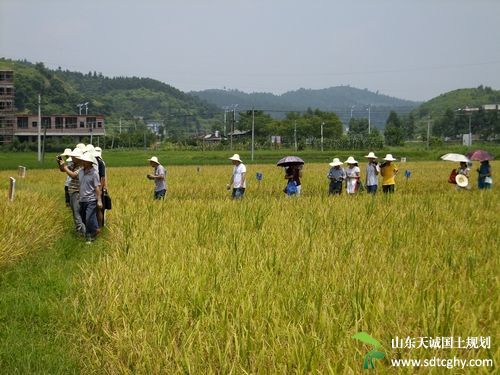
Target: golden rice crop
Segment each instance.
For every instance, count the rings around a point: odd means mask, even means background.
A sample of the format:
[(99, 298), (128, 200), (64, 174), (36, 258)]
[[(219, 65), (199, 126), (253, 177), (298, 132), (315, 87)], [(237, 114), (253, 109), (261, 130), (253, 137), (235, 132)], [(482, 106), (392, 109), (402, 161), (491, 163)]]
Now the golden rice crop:
[[(109, 184), (114, 206), (108, 217), (108, 232), (100, 241), (106, 241), (109, 251), (95, 264), (82, 267), (80, 294), (73, 300), (76, 320), (81, 323), (75, 328), (83, 364), (88, 373), (306, 373), (358, 373), (362, 371), (363, 358), (369, 348), (351, 338), (358, 331), (367, 331), (382, 343), (386, 358), (376, 364), (379, 372), (395, 372), (387, 358), (417, 357), (499, 358), (498, 346), (493, 344), (491, 350), (434, 349), (409, 351), (392, 349), (390, 343), (393, 337), (446, 336), (498, 336), (499, 206), (499, 191), (457, 191), (446, 181), (452, 165), (444, 162), (402, 164), (395, 195), (329, 197), (326, 165), (307, 165), (303, 173), (303, 197), (287, 199), (281, 191), (285, 185), (282, 170), (272, 166), (248, 166), (248, 188), (243, 201), (231, 201), (225, 188), (232, 167), (203, 167), (198, 174), (195, 167), (168, 167), (168, 192), (165, 201), (152, 201), (153, 184), (145, 178), (148, 168), (110, 168)], [(265, 173), (260, 186), (255, 179), (256, 171)], [(405, 182), (404, 169), (412, 170), (411, 178)]]
[[(61, 233), (63, 227), (62, 222), (67, 219), (66, 213), (61, 211), (57, 199), (63, 199), (63, 188), (64, 180), (61, 173), (53, 171), (28, 171), (27, 178), (18, 178), (10, 172), (0, 172), (0, 183), (2, 194), (0, 198), (0, 266), (7, 264), (31, 252), (51, 245)], [(7, 200), (10, 176), (16, 177), (16, 194), (13, 203)], [(54, 184), (55, 179), (60, 181), (59, 185)]]

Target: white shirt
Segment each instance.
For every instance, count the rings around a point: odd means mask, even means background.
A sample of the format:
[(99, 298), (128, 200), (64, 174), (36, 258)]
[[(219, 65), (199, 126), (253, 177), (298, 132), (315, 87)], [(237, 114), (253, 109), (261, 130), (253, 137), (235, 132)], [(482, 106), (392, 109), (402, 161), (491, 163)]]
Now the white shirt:
[(379, 164), (374, 165), (374, 164), (369, 163), (367, 166), (366, 173), (366, 186), (371, 186), (378, 185), (378, 175), (380, 173), (380, 169)]
[(242, 184), (242, 174), (247, 172), (246, 171), (246, 166), (242, 163), (238, 164), (240, 165), (234, 166), (233, 171), (233, 188), (246, 188), (246, 177)]

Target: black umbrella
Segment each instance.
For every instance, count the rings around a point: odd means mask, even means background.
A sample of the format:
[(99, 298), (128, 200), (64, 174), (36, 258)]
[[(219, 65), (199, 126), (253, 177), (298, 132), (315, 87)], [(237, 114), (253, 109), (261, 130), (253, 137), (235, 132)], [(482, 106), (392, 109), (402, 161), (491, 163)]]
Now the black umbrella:
[(304, 161), (300, 158), (296, 156), (287, 156), (278, 161), (277, 166), (281, 166), (284, 167), (294, 165), (303, 165), (304, 163)]

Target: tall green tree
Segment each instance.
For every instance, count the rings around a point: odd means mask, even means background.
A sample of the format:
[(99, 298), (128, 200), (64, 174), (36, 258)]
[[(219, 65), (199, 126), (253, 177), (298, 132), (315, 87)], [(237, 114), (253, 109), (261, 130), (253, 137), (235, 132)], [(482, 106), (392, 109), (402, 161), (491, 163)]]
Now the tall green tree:
[(391, 146), (401, 146), (404, 142), (404, 136), (402, 127), (402, 123), (398, 116), (396, 112), (391, 111), (387, 120), (386, 123), (384, 132), (385, 144)]

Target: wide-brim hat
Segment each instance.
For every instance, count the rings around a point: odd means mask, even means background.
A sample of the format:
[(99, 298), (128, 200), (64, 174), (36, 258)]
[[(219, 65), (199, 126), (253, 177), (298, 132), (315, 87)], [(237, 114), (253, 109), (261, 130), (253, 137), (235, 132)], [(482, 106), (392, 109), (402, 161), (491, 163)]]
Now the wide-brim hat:
[(241, 160), (239, 154), (234, 154), (233, 156), (228, 159), (241, 162), (243, 161)]
[(347, 160), (344, 162), (347, 164), (354, 164), (359, 163), (351, 156), (349, 156)]
[(85, 153), (80, 156), (76, 157), (77, 156), (72, 156), (72, 157), (77, 159), (81, 161), (93, 163), (91, 164), (97, 164), (96, 160), (92, 156), (92, 155), (88, 153)]
[(74, 149), (69, 156), (71, 156), (73, 158), (79, 159), (83, 156), (83, 152), (82, 149), (77, 147), (77, 148)]
[(93, 152), (92, 151), (92, 155), (95, 157), (97, 157), (101, 158), (102, 156), (102, 151), (99, 147), (99, 151), (98, 148), (95, 148)]
[(386, 154), (386, 156), (382, 159), (385, 161), (395, 161), (398, 159), (396, 159), (391, 155), (393, 154)]
[(81, 143), (80, 143), (76, 145), (76, 148), (84, 150), (86, 148), (85, 144)]
[(369, 152), (369, 154), (364, 156), (367, 158), (371, 158), (375, 159), (379, 158), (373, 153), (375, 152)]
[(89, 152), (93, 153), (95, 149), (93, 145), (91, 144), (87, 144), (85, 147), (84, 153), (85, 152)]
[(468, 180), (467, 176), (466, 176), (462, 174), (457, 174), (455, 178), (455, 180), (458, 186), (463, 187), (464, 187), (468, 186), (469, 181)]
[(149, 159), (148, 160), (148, 161), (153, 162), (157, 164), (161, 164), (160, 163), (157, 157), (155, 156), (154, 156)]
[(339, 158), (334, 158), (332, 162), (328, 164), (333, 167), (342, 165), (344, 163), (342, 162), (341, 162)]
[(60, 155), (63, 156), (70, 156), (72, 152), (73, 151), (69, 148), (66, 148), (62, 154)]

